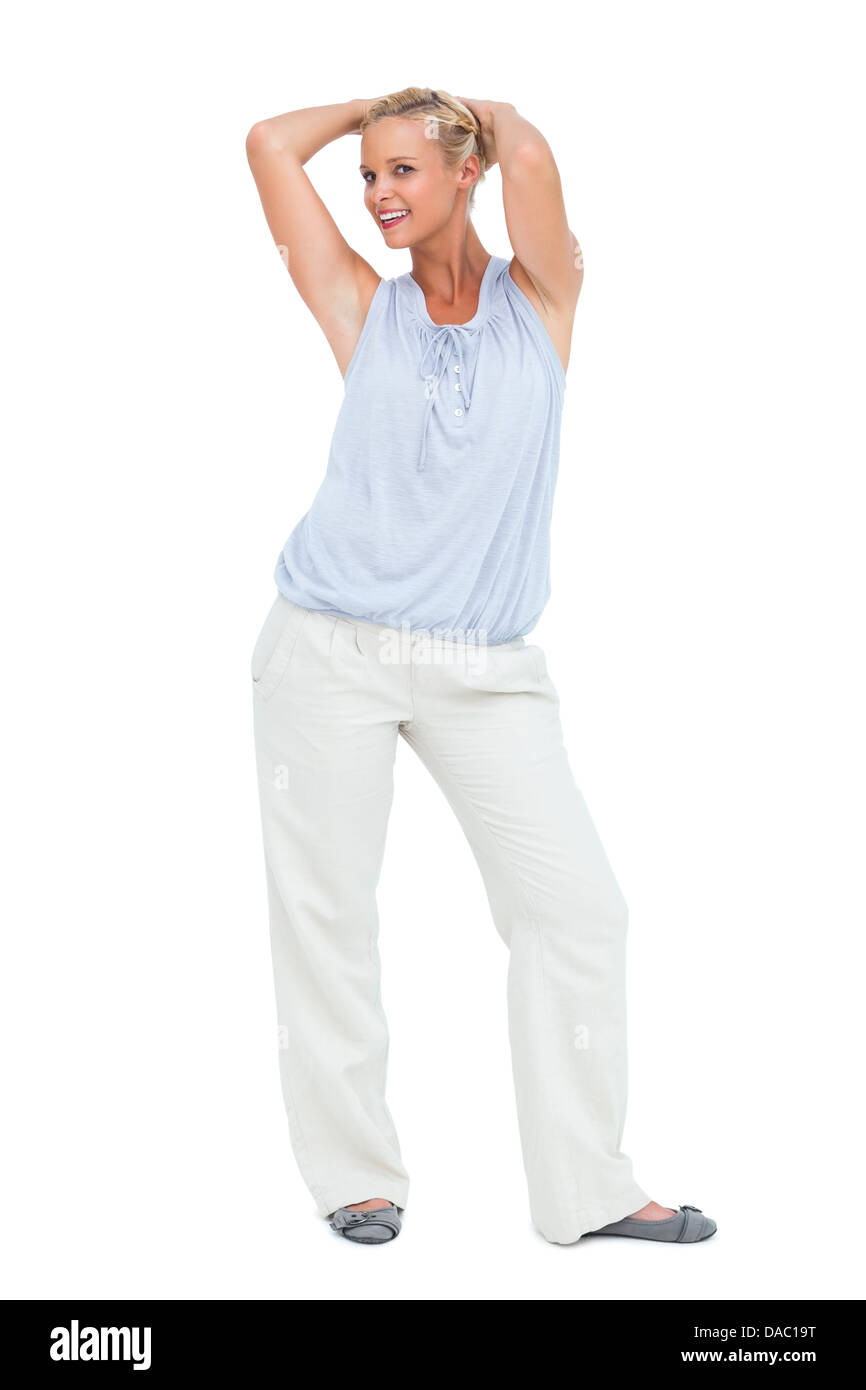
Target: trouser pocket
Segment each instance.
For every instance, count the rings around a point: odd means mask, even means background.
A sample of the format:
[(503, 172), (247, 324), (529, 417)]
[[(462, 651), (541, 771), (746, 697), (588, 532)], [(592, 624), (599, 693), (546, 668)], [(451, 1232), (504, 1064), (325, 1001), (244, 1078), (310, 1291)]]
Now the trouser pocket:
[(303, 626), (311, 611), (293, 603), (282, 595), (278, 594), (266, 617), (255, 644), (250, 661), (250, 672), (255, 693), (260, 699), (267, 699), (276, 691), (290, 665), (297, 640)]
[(539, 660), (540, 648), (526, 644), (521, 638), (512, 643), (498, 644), (477, 650), (467, 662), (466, 683), (473, 688), (492, 692), (530, 690), (539, 685), (543, 676)]

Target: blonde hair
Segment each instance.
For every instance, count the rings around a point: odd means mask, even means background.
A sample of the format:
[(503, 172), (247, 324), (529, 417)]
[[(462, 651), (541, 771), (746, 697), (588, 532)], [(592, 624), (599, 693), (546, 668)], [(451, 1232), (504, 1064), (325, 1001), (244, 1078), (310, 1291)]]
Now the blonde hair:
[(456, 169), (471, 155), (477, 155), (480, 168), (479, 176), (472, 188), (468, 209), (473, 210), (477, 185), (485, 178), (486, 163), (480, 124), (470, 109), (446, 91), (425, 88), (409, 87), (398, 92), (387, 95), (370, 104), (359, 126), (361, 133), (369, 125), (388, 117), (400, 117), (424, 122), (432, 132), (430, 138), (436, 139), (446, 168)]

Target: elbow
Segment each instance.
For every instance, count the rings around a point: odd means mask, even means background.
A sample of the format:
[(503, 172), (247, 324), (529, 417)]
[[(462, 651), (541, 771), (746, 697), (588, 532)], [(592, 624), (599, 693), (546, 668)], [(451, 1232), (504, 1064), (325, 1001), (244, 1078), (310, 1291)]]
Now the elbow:
[(512, 157), (514, 163), (533, 170), (540, 170), (551, 166), (556, 167), (552, 151), (547, 141), (541, 135), (521, 141)]
[(558, 169), (550, 147), (544, 137), (524, 141), (511, 153), (506, 165), (503, 161), (502, 173), (513, 179), (518, 178), (534, 181), (547, 177), (553, 179), (558, 178)]

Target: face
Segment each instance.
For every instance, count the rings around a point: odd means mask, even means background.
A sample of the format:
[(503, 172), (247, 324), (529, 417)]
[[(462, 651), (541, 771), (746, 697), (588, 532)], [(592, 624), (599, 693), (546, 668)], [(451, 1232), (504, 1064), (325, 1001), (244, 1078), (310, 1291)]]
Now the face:
[[(364, 201), (389, 248), (405, 247), (419, 242), (441, 230), (455, 216), (465, 222), (469, 195), (478, 172), (475, 155), (461, 169), (447, 170), (435, 139), (426, 137), (427, 122), (396, 117), (387, 117), (367, 127), (361, 141), (361, 173), (365, 186)], [(387, 213), (399, 214), (392, 217), (383, 217)]]

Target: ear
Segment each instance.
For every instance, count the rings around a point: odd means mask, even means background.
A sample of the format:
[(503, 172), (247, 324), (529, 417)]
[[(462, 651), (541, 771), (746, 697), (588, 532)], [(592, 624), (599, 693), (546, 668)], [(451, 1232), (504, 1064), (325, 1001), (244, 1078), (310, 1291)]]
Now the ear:
[(477, 154), (469, 155), (461, 168), (458, 187), (467, 191), (471, 191), (472, 187), (476, 184), (480, 176), (480, 162)]

